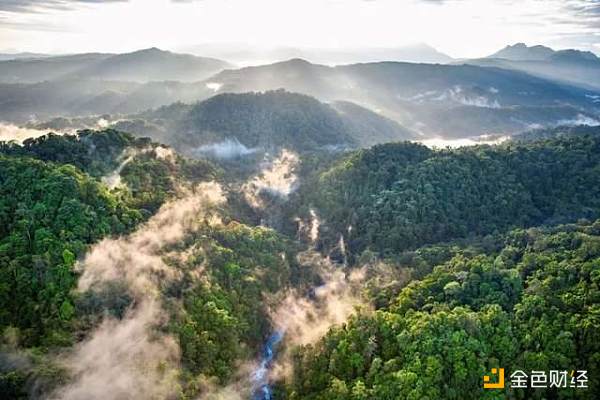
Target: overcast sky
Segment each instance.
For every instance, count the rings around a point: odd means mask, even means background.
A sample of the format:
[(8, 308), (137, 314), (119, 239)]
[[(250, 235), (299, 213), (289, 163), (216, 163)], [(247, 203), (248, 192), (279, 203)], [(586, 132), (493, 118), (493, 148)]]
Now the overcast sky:
[(164, 49), (181, 50), (208, 43), (235, 43), (252, 46), (267, 47), (282, 46), (324, 48), (393, 47), (409, 43), (424, 42), (454, 57), (473, 57), (487, 55), (508, 44), (519, 42), (548, 45), (557, 48), (569, 47), (591, 50), (600, 55), (600, 0), (128, 0), (0, 0), (0, 51), (25, 51), (63, 53), (90, 51), (121, 52), (156, 46)]

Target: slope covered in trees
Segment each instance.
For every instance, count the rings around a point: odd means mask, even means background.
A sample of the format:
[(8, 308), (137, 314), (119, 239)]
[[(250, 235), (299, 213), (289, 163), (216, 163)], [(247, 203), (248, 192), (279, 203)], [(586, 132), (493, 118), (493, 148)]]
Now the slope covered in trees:
[(177, 103), (135, 116), (143, 134), (149, 134), (144, 125), (148, 123), (163, 127), (164, 134), (149, 133), (156, 139), (171, 145), (183, 152), (189, 152), (201, 146), (224, 146), (224, 142), (233, 142), (243, 145), (236, 148), (238, 153), (286, 148), (301, 152), (329, 148), (351, 148), (389, 141), (407, 140), (415, 137), (412, 132), (396, 123), (357, 105), (345, 102), (331, 105), (322, 103), (311, 97), (281, 90), (262, 93), (222, 94), (192, 105)]
[(600, 135), (600, 126), (578, 125), (573, 126), (559, 126), (551, 128), (543, 128), (531, 130), (514, 136), (510, 139), (514, 141), (534, 141), (544, 139), (549, 139), (558, 137), (571, 136)]
[[(597, 340), (600, 330), (598, 303), (600, 299), (600, 220), (592, 224), (569, 225), (545, 229), (516, 230), (495, 239), (491, 249), (484, 251), (468, 246), (450, 247), (448, 259), (436, 266), (430, 265), (432, 272), (406, 286), (389, 304), (368, 315), (356, 315), (344, 326), (332, 329), (319, 343), (296, 351), (294, 377), (282, 391), (291, 399), (433, 399), (551, 398), (562, 399), (572, 398), (595, 399), (600, 393), (597, 370), (600, 350)], [(491, 391), (482, 389), (482, 376), (498, 366), (509, 371), (588, 370), (588, 389), (508, 389)]]
[(307, 188), (330, 228), (328, 240), (330, 244), (336, 244), (342, 232), (352, 254), (358, 254), (368, 248), (383, 254), (395, 253), (427, 244), (475, 235), (482, 235), (505, 231), (512, 228), (573, 221), (579, 218), (596, 218), (600, 209), (600, 139), (596, 136), (578, 136), (531, 143), (510, 143), (500, 146), (480, 146), (456, 149), (432, 150), (418, 144), (404, 143), (386, 144), (352, 153), (321, 174), (315, 183), (319, 189)]
[(73, 269), (76, 257), (82, 255), (90, 244), (108, 235), (123, 233), (132, 228), (143, 217), (138, 211), (129, 207), (99, 183), (73, 166), (49, 164), (33, 159), (20, 157), (8, 157), (0, 155), (0, 271), (2, 284), (0, 288), (0, 325), (3, 329), (10, 326), (20, 329), (25, 344), (55, 343), (70, 343), (69, 322), (74, 312), (73, 301), (71, 292), (76, 282), (76, 277)]
[[(598, 398), (600, 379), (595, 373), (600, 359), (598, 305), (600, 301), (600, 220), (591, 224), (600, 210), (600, 139), (597, 135), (571, 134), (538, 141), (513, 141), (497, 146), (435, 150), (413, 143), (392, 143), (347, 153), (303, 152), (298, 155), (299, 164), (286, 172), (300, 178), (299, 190), (260, 205), (248, 205), (248, 183), (262, 176), (238, 176), (236, 170), (220, 171), (207, 161), (185, 159), (168, 147), (112, 130), (51, 136), (0, 145), (0, 398), (60, 398), (65, 391), (83, 381), (85, 394), (94, 389), (85, 378), (122, 375), (138, 383), (135, 373), (160, 378), (155, 398), (193, 399), (247, 393), (264, 342), (274, 330), (302, 321), (308, 331), (323, 322), (325, 335), (299, 347), (291, 336), (281, 344), (281, 368), (269, 373), (279, 399), (463, 399), (498, 398), (499, 392), (515, 398)], [(532, 390), (482, 391), (481, 376), (498, 366), (513, 370), (589, 370), (588, 390)], [(112, 266), (110, 279), (82, 287), (87, 270)], [(163, 352), (162, 341), (167, 338), (176, 355), (139, 367), (135, 360)], [(192, 199), (208, 193), (222, 199), (210, 207), (194, 208)], [(346, 299), (349, 278), (330, 278), (355, 275), (363, 292)], [(346, 316), (352, 314), (345, 324), (329, 322), (318, 307)], [(193, 106), (177, 105), (159, 112), (188, 115)], [(150, 299), (156, 305), (149, 321), (140, 318)], [(330, 285), (334, 287), (322, 305), (317, 298)], [(336, 248), (329, 258), (316, 253)], [(279, 320), (282, 305), (290, 320)], [(131, 393), (147, 393), (134, 384)]]
[[(84, 271), (75, 267), (92, 245), (103, 239), (126, 240), (144, 220), (151, 218), (165, 202), (194, 192), (194, 185), (218, 177), (216, 169), (206, 161), (185, 159), (163, 146), (116, 131), (109, 130), (101, 132), (84, 131), (76, 135), (50, 135), (27, 141), (23, 144), (0, 143), (0, 311), (0, 397), (14, 398), (49, 397), (59, 386), (77, 379), (54, 353), (68, 353), (109, 319), (125, 320), (141, 301), (123, 280), (109, 282), (82, 292), (76, 285)], [(195, 397), (205, 388), (198, 383), (210, 378), (224, 383), (231, 379), (240, 360), (250, 360), (271, 328), (263, 296), (277, 296), (287, 288), (311, 282), (309, 270), (298, 267), (296, 260), (297, 245), (269, 228), (248, 226), (232, 220), (226, 204), (216, 224), (197, 216), (196, 227), (177, 242), (160, 251), (160, 257), (180, 278), (161, 284), (159, 301), (165, 305), (170, 323), (163, 328), (177, 340), (181, 353), (181, 368), (175, 380), (183, 399)], [(150, 262), (152, 254), (143, 252), (144, 246), (156, 247), (149, 230), (138, 248), (128, 249), (126, 268)], [(107, 174), (120, 176), (121, 184), (110, 189), (104, 184)], [(119, 257), (120, 248), (114, 248), (104, 265)], [(164, 228), (168, 237), (176, 226)]]

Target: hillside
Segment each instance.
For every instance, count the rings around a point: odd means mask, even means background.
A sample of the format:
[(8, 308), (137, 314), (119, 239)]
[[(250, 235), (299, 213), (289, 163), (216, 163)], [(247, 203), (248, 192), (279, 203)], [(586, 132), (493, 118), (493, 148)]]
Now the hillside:
[(596, 178), (600, 162), (600, 136), (582, 135), (531, 143), (511, 142), (498, 146), (478, 146), (454, 149), (431, 150), (421, 145), (409, 143), (396, 143), (381, 145), (349, 154), (318, 175), (306, 194), (306, 199), (319, 210), (323, 223), (329, 227), (323, 237), (325, 248), (336, 247), (343, 234), (346, 251), (357, 256), (367, 249), (383, 254), (393, 254), (425, 245), (454, 239), (505, 231), (511, 228), (553, 224), (585, 218), (594, 219), (600, 215), (600, 181)]
[(33, 83), (59, 79), (80, 69), (94, 64), (111, 57), (112, 54), (91, 53), (84, 54), (49, 57), (29, 59), (13, 59), (4, 61), (0, 61), (0, 82), (5, 83)]
[[(351, 148), (389, 141), (412, 139), (413, 134), (396, 123), (359, 106), (348, 103), (336, 103), (332, 106), (322, 103), (311, 97), (279, 90), (262, 93), (227, 94), (217, 95), (194, 105), (175, 104), (135, 116), (140, 121), (146, 121), (163, 126), (164, 134), (154, 138), (171, 145), (187, 154), (230, 142), (237, 142), (240, 146), (239, 151), (262, 151), (281, 148), (286, 148), (298, 151)], [(143, 128), (136, 132), (144, 132)]]
[(487, 245), (477, 241), (422, 249), (405, 258), (415, 270), (427, 271), (422, 277), (414, 280), (399, 291), (375, 296), (387, 302), (373, 313), (353, 316), (345, 325), (333, 329), (315, 345), (305, 347), (294, 354), (294, 375), (279, 387), (278, 397), (292, 399), (324, 399), (345, 398), (408, 399), (413, 398), (474, 399), (521, 396), (532, 398), (568, 398), (569, 389), (541, 388), (534, 390), (508, 388), (495, 392), (481, 388), (481, 377), (500, 364), (510, 375), (515, 371), (543, 370), (557, 364), (577, 365), (574, 376), (588, 370), (586, 389), (580, 389), (575, 398), (592, 399), (598, 395), (598, 374), (588, 373), (595, 365), (600, 348), (595, 338), (600, 332), (597, 316), (597, 303), (600, 299), (597, 274), (600, 263), (600, 221), (547, 229), (516, 230), (501, 236), (487, 239)]
[(171, 80), (187, 82), (202, 80), (228, 67), (229, 63), (219, 60), (169, 52), (154, 48), (150, 48), (129, 53), (119, 54), (82, 54), (63, 56), (54, 56), (8, 60), (4, 61), (0, 60), (0, 82), (7, 83), (35, 83), (53, 80), (66, 80), (79, 79), (142, 82)]
[[(600, 214), (599, 136), (571, 135), (541, 141), (435, 151), (409, 142), (386, 144), (347, 153), (273, 151), (253, 176), (238, 175), (236, 170), (221, 171), (208, 161), (187, 159), (166, 146), (114, 130), (86, 131), (73, 135), (47, 135), (17, 143), (0, 143), (0, 242), (1, 304), (0, 394), (7, 398), (78, 398), (80, 392), (103, 398), (109, 385), (112, 393), (133, 393), (136, 398), (210, 399), (233, 393), (247, 399), (266, 390), (281, 399), (378, 398), (431, 397), (472, 399), (481, 398), (481, 375), (499, 363), (508, 369), (543, 369), (560, 362), (591, 371), (600, 350), (594, 340), (600, 330), (595, 314), (598, 300), (599, 222), (588, 222)], [(262, 123), (252, 128), (303, 124), (305, 136), (280, 136), (298, 145), (322, 146), (330, 138), (312, 129), (324, 126), (339, 135), (330, 121), (344, 121), (334, 109), (306, 96), (283, 92), (216, 96), (211, 104), (177, 104), (153, 111), (154, 118), (207, 123), (223, 131), (224, 103)], [(584, 399), (597, 398), (598, 376), (590, 374)], [(249, 129), (243, 139), (258, 145), (266, 139)], [(343, 104), (347, 112), (357, 112), (356, 105)], [(455, 366), (442, 376), (443, 365)], [(552, 389), (538, 395), (552, 397)]]
[(179, 54), (161, 50), (156, 48), (151, 48), (130, 53), (114, 55), (91, 65), (87, 65), (67, 76), (67, 78), (80, 78), (115, 81), (147, 82), (152, 81), (171, 81), (190, 82), (202, 80), (230, 66), (227, 62), (212, 58), (199, 57), (187, 54)]
[(522, 141), (526, 142), (531, 141), (535, 141), (560, 137), (593, 135), (596, 136), (600, 135), (600, 126), (577, 125), (575, 126), (560, 126), (552, 128), (540, 129), (536, 129), (513, 136), (512, 140), (517, 141)]

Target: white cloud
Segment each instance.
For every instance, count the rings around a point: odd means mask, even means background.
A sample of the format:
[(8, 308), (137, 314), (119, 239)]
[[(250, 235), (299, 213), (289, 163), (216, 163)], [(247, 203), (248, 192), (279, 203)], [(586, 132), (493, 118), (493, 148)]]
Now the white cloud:
[[(49, 7), (42, 13), (12, 12), (0, 22), (0, 47), (18, 47), (23, 50), (72, 52), (79, 51), (124, 51), (153, 46), (175, 49), (206, 43), (244, 43), (249, 46), (278, 46), (348, 48), (380, 46), (392, 47), (411, 42), (426, 42), (456, 57), (486, 55), (509, 43), (518, 42), (556, 44), (567, 38), (589, 49), (597, 42), (589, 39), (599, 31), (598, 2), (586, 0), (520, 0), (461, 0), (435, 1), (413, 0), (400, 1), (392, 0), (253, 0), (205, 0), (201, 1), (135, 0), (105, 4), (81, 4), (82, 0), (69, 3), (67, 8)], [(36, 32), (35, 27), (48, 26), (50, 20), (55, 32)], [(310, 29), (306, 29), (306, 21), (310, 21)]]

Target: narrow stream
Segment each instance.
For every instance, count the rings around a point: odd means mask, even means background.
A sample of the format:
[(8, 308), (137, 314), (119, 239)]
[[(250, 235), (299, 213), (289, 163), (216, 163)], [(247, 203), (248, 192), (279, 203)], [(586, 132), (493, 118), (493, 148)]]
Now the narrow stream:
[(264, 347), (260, 363), (256, 371), (252, 375), (253, 390), (252, 391), (252, 400), (272, 400), (272, 389), (270, 385), (269, 374), (279, 344), (283, 338), (285, 332), (275, 331), (268, 339)]

